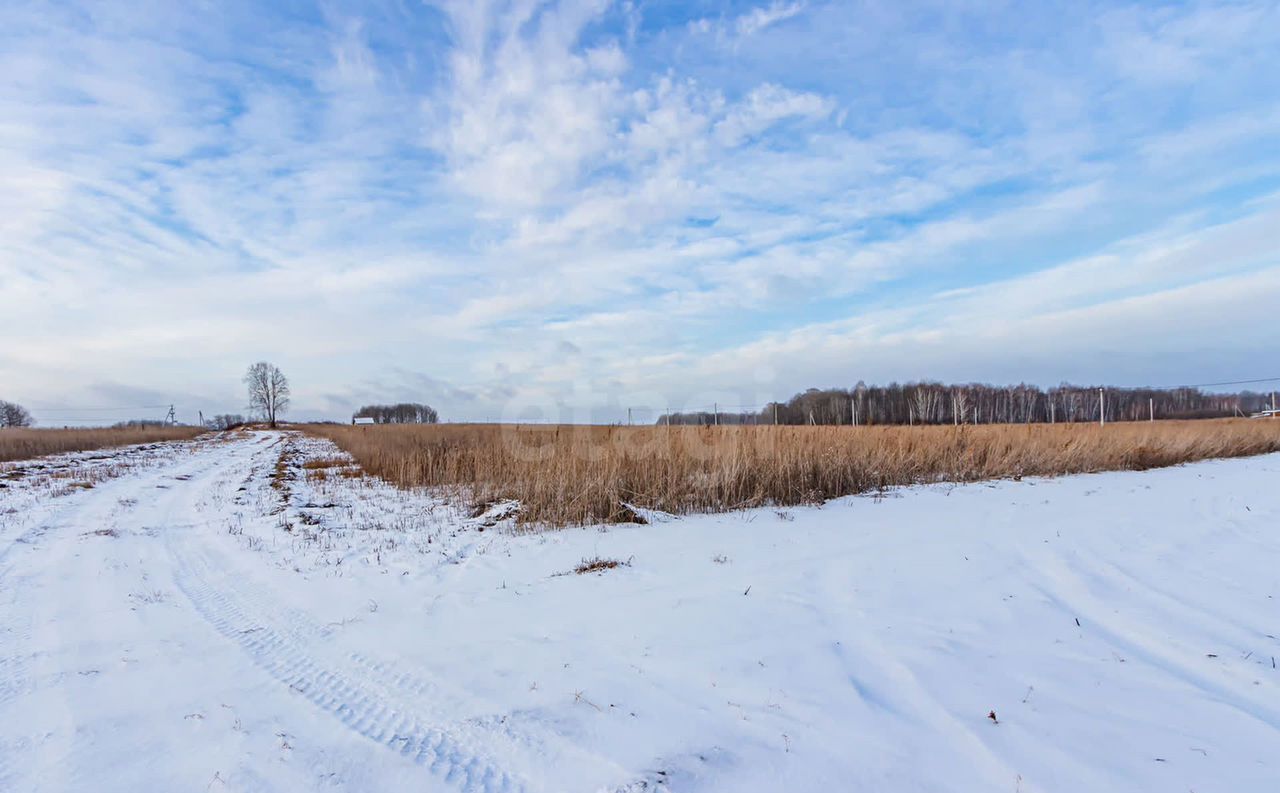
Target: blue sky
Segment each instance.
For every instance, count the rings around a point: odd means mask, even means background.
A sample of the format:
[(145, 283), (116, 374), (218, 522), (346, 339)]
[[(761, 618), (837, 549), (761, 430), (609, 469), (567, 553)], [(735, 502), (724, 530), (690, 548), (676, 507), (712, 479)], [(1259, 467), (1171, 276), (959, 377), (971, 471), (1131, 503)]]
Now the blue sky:
[(273, 360), (293, 379), (295, 416), (343, 418), (365, 401), (429, 401), (449, 419), (541, 417), (611, 419), (634, 407), (759, 404), (806, 387), (911, 379), (1168, 384), (1276, 376), (1280, 266), (1280, 4), (1269, 2), (1124, 4), (1073, 2), (409, 2), (379, 3), (5, 3), (0, 11), (0, 349), (0, 397), (28, 404), (44, 423), (98, 414), (65, 410), (177, 403), (181, 417), (243, 409), (240, 375), (252, 360)]

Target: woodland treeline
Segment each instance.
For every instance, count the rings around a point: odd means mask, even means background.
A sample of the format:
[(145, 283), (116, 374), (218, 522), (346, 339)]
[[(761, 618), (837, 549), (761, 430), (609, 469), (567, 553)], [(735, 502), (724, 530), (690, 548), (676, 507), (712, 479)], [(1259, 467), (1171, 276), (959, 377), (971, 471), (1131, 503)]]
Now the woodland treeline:
[(1097, 422), (1102, 409), (1107, 421), (1144, 421), (1153, 415), (1158, 419), (1195, 419), (1247, 415), (1271, 407), (1272, 395), (1247, 391), (1236, 393), (1208, 393), (1195, 388), (1157, 389), (1062, 385), (1045, 390), (1033, 385), (994, 386), (985, 384), (945, 384), (932, 381), (878, 386), (859, 384), (852, 389), (809, 389), (784, 402), (770, 403), (758, 412), (703, 411), (665, 414), (658, 419), (657, 424), (690, 425), (733, 424), (774, 424), (860, 425)]
[(437, 411), (429, 405), (414, 403), (399, 403), (392, 405), (367, 405), (362, 407), (354, 414), (353, 418), (372, 418), (376, 424), (432, 424), (437, 423), (439, 419)]

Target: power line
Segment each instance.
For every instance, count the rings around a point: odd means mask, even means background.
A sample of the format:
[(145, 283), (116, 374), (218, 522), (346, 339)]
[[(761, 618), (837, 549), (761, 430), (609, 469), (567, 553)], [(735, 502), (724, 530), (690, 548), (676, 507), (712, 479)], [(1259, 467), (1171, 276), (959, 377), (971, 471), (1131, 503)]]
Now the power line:
[(171, 405), (165, 404), (163, 405), (137, 406), (129, 407), (87, 407), (61, 408), (33, 407), (27, 409), (46, 413), (59, 412), (101, 412), (167, 409)]
[(1266, 378), (1248, 380), (1230, 381), (1172, 386), (1157, 387), (1148, 387), (1154, 390), (1175, 390), (1185, 388), (1200, 388), (1233, 385), (1242, 385), (1275, 382), (1280, 382), (1280, 377)]

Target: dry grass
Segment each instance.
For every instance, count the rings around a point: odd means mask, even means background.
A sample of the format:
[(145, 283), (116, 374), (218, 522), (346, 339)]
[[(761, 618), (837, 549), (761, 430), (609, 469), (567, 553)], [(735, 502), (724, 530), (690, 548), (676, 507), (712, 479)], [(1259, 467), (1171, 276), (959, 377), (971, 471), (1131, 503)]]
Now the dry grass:
[(318, 470), (341, 467), (351, 464), (347, 460), (334, 457), (318, 458), (309, 460), (303, 463), (302, 468), (308, 470)]
[(148, 428), (52, 429), (8, 428), (0, 429), (0, 462), (28, 459), (51, 454), (83, 451), (137, 444), (190, 439), (202, 433), (203, 429), (192, 427), (155, 427)]
[(632, 520), (630, 505), (676, 513), (719, 511), (750, 506), (811, 503), (897, 485), (1149, 468), (1209, 458), (1241, 456), (1280, 451), (1280, 420), (1215, 420), (1097, 425), (1007, 425), (967, 427), (847, 427), (747, 426), (729, 427), (624, 427), (465, 425), (348, 427), (312, 426), (308, 431), (332, 439), (368, 472), (403, 486), (445, 487), (476, 504), (511, 499), (521, 502), (520, 522), (558, 526)]
[(590, 559), (584, 558), (574, 569), (574, 573), (580, 575), (603, 572), (623, 566), (630, 567), (630, 561), (625, 561), (603, 558), (598, 556)]

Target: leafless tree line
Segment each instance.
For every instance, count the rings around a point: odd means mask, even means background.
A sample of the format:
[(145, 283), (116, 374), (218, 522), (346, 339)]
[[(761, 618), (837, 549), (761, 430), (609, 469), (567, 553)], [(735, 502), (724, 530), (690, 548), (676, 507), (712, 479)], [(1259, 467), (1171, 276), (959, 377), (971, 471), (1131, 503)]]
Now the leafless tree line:
[(861, 382), (852, 389), (809, 389), (784, 402), (769, 403), (761, 411), (741, 412), (702, 411), (664, 414), (656, 423), (673, 425), (806, 424), (829, 425), (992, 424), (1097, 422), (1103, 410), (1107, 421), (1137, 421), (1154, 417), (1160, 419), (1193, 419), (1247, 415), (1271, 406), (1271, 395), (1246, 391), (1235, 393), (1208, 393), (1195, 388), (1160, 389), (1062, 385), (1045, 390), (1033, 385), (949, 384), (926, 382), (869, 386)]
[(372, 418), (377, 424), (433, 424), (438, 423), (439, 418), (436, 410), (428, 405), (416, 403), (399, 403), (392, 405), (367, 405), (362, 407), (354, 414), (353, 418)]
[(240, 414), (217, 414), (205, 420), (205, 426), (210, 429), (219, 431), (233, 429), (247, 423), (245, 417)]

